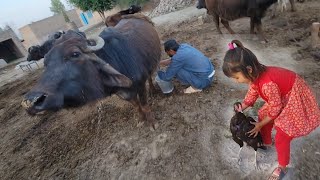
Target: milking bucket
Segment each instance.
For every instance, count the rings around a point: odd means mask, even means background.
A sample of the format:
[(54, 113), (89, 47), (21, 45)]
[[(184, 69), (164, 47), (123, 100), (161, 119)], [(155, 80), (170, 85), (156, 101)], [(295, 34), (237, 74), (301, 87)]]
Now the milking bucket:
[(161, 90), (164, 94), (171, 93), (173, 91), (174, 87), (172, 82), (170, 81), (164, 81), (159, 78), (158, 75), (157, 75), (155, 79), (155, 80), (159, 86)]

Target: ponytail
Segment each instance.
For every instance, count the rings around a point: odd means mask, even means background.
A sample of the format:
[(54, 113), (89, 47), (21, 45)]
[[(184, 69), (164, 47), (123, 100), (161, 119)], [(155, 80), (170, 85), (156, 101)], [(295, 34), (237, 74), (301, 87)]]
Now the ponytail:
[(245, 48), (242, 43), (238, 40), (232, 40), (231, 43), (233, 43), (237, 45), (237, 47), (244, 49), (245, 49)]
[[(234, 43), (237, 47), (235, 48), (230, 48), (227, 52), (224, 58), (223, 69), (224, 74), (229, 77), (231, 77), (233, 73), (242, 72), (249, 80), (253, 81), (260, 76), (261, 73), (265, 71), (265, 66), (258, 61), (257, 57), (238, 40), (232, 40), (230, 44), (233, 46)], [(251, 73), (248, 71), (248, 67), (251, 67), (252, 71)]]

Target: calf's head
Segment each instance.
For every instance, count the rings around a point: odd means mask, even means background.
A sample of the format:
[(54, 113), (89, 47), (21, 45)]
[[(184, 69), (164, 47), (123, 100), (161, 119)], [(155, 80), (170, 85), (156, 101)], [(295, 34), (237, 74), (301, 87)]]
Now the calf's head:
[[(33, 87), (31, 91), (26, 94), (22, 102), (22, 106), (26, 109), (29, 114), (34, 114), (46, 110), (58, 110), (67, 106), (78, 106), (97, 99), (109, 95), (113, 88), (124, 87), (130, 87), (132, 83), (130, 79), (120, 73), (93, 53), (104, 46), (104, 41), (101, 37), (89, 41), (84, 37), (73, 31), (68, 31), (63, 37), (57, 41), (54, 47), (45, 55), (44, 62), (45, 70), (37, 84)], [(95, 46), (90, 46), (87, 44), (95, 44)]]
[(142, 10), (141, 6), (135, 5), (131, 5), (128, 9), (128, 13), (130, 14), (134, 14), (141, 11)]

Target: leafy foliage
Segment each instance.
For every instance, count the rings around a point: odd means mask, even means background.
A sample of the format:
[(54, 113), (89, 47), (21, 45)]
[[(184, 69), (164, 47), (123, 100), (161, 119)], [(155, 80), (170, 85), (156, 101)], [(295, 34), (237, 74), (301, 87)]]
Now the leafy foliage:
[(93, 11), (97, 11), (103, 19), (105, 19), (104, 12), (105, 11), (110, 10), (116, 6), (117, 5), (119, 5), (121, 7), (127, 7), (133, 4), (140, 5), (148, 1), (149, 0), (68, 0), (69, 3), (79, 8), (84, 11), (88, 11), (89, 10)]
[(93, 11), (106, 11), (111, 9), (115, 6), (116, 2), (116, 0), (68, 0), (69, 3), (79, 8), (84, 11), (92, 10)]
[(50, 11), (54, 13), (55, 14), (62, 14), (66, 22), (70, 22), (70, 20), (66, 13), (65, 6), (63, 4), (60, 0), (51, 0), (51, 4)]
[(68, 0), (69, 3), (79, 8), (84, 11), (88, 11), (89, 10), (93, 11), (97, 11), (103, 19), (105, 19), (104, 12), (105, 11), (112, 9), (115, 5), (116, 4), (116, 0)]

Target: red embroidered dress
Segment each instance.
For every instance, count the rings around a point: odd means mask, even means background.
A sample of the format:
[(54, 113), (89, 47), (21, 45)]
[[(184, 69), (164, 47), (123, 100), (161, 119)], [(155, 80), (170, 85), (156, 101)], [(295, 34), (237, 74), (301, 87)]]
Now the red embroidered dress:
[(245, 105), (252, 106), (259, 96), (267, 103), (259, 110), (259, 122), (267, 115), (273, 119), (274, 119), (274, 124), (291, 137), (297, 137), (306, 135), (316, 128), (320, 125), (320, 112), (319, 107), (313, 94), (304, 80), (295, 73), (289, 70), (277, 67), (267, 67), (266, 71), (251, 84), (244, 101)]

